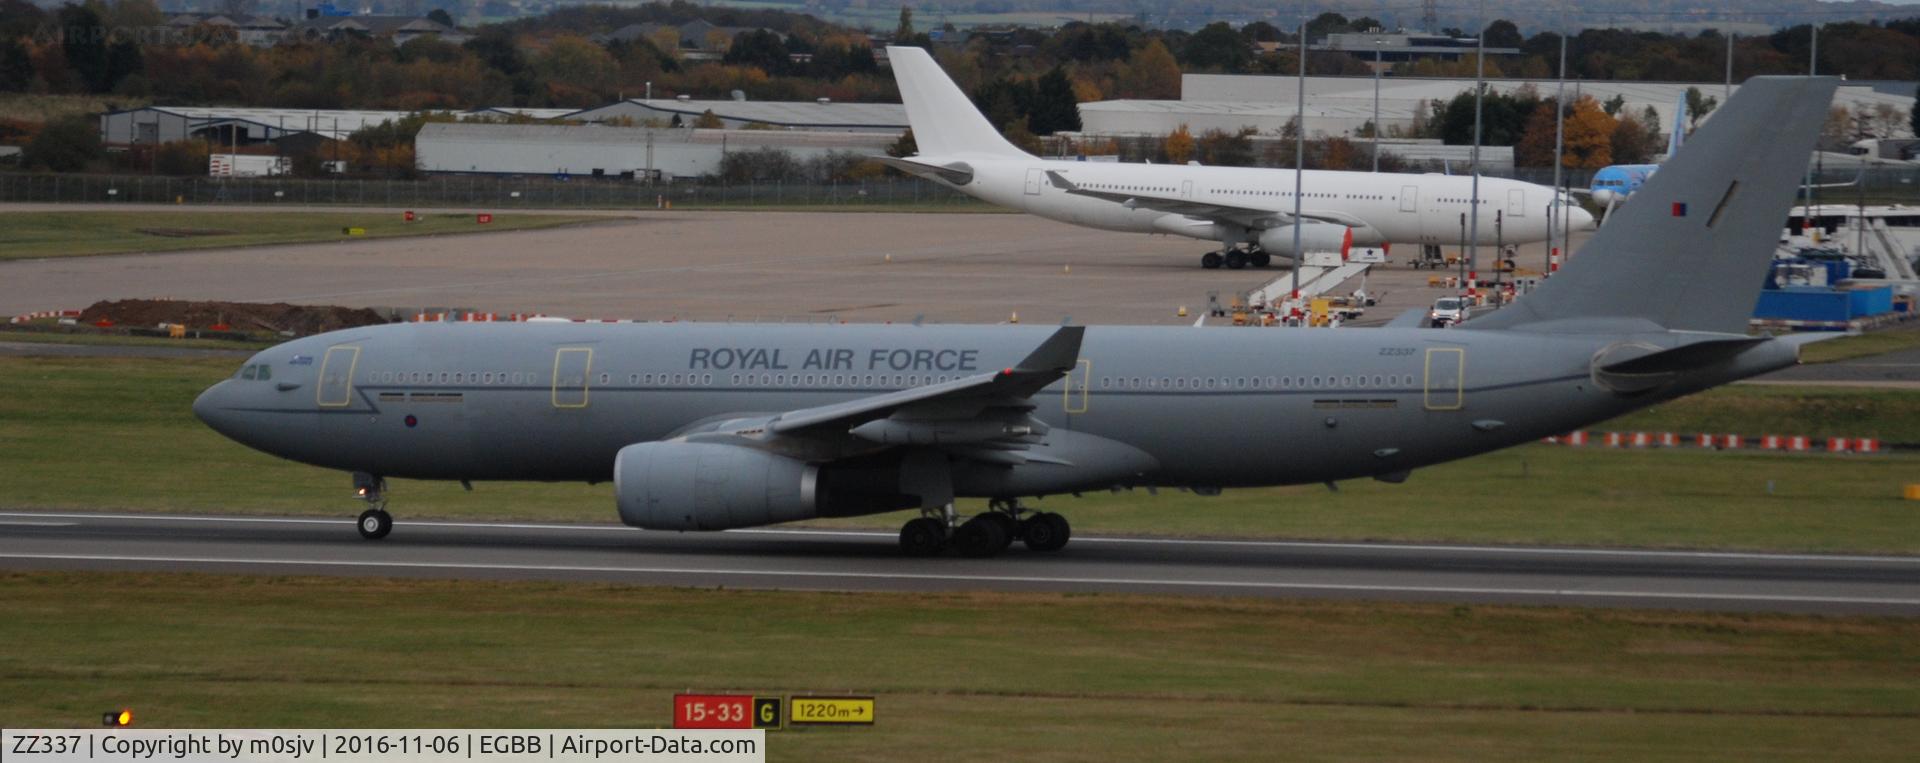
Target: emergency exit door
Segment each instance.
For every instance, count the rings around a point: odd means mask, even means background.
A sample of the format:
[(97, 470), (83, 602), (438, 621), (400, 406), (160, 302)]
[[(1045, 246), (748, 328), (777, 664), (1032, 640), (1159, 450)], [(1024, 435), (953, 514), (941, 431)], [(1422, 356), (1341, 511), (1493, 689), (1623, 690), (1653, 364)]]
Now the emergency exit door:
[(322, 361), (317, 388), (317, 404), (322, 407), (345, 407), (351, 403), (352, 381), (360, 348), (356, 346), (329, 347)]
[(1040, 195), (1041, 191), (1041, 186), (1044, 181), (1044, 170), (1037, 168), (1032, 168), (1027, 171), (1025, 186), (1025, 195)]
[(1426, 351), (1425, 374), (1425, 396), (1424, 405), (1427, 410), (1439, 411), (1460, 410), (1464, 405), (1464, 358), (1465, 352), (1463, 348), (1431, 348)]
[(1091, 361), (1081, 358), (1064, 379), (1064, 412), (1069, 413), (1084, 413), (1088, 408), (1088, 399), (1091, 377)]
[(556, 350), (552, 381), (552, 405), (556, 408), (585, 408), (588, 404), (588, 381), (592, 360), (592, 348), (561, 348)]

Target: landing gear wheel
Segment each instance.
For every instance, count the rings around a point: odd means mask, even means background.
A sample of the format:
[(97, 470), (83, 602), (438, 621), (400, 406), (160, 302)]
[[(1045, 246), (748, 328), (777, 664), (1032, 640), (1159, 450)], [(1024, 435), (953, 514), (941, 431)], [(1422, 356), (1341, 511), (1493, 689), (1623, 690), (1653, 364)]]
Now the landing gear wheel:
[(1066, 518), (1060, 514), (1047, 512), (1034, 515), (1023, 523), (1023, 541), (1030, 551), (1058, 551), (1066, 545), (1070, 537), (1071, 528)]
[(961, 525), (954, 534), (953, 543), (957, 551), (963, 556), (981, 558), (997, 555), (1009, 545), (1011, 539), (1003, 522), (986, 516), (978, 516)]
[(1225, 266), (1229, 269), (1237, 270), (1245, 268), (1249, 263), (1249, 257), (1243, 250), (1235, 249), (1225, 253), (1224, 258)]
[(1021, 522), (1009, 513), (992, 512), (975, 517), (975, 521), (987, 521), (1000, 525), (1001, 533), (1006, 539), (995, 553), (1005, 550), (1016, 539), (1021, 535)]
[(357, 527), (360, 534), (365, 540), (378, 540), (387, 536), (392, 530), (393, 522), (390, 514), (381, 509), (369, 509), (361, 513), (357, 521)]
[(1272, 256), (1264, 251), (1260, 250), (1256, 250), (1250, 254), (1250, 262), (1253, 267), (1260, 268), (1268, 268), (1271, 264)]
[(1217, 269), (1221, 267), (1224, 259), (1220, 253), (1216, 252), (1208, 252), (1201, 257), (1201, 266), (1205, 269)]
[(926, 557), (935, 555), (943, 548), (947, 540), (945, 526), (941, 521), (930, 517), (922, 517), (906, 522), (900, 533), (900, 545), (903, 552), (910, 556)]

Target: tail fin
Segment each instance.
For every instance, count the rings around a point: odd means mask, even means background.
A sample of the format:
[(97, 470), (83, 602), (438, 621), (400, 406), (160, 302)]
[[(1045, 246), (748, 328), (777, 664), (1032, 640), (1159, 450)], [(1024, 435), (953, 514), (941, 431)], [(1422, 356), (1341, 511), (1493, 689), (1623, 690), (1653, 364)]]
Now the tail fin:
[(1675, 113), (1668, 144), (1666, 156), (1670, 157), (1677, 153), (1685, 141), (1686, 135), (1686, 126), (1688, 122), (1688, 110), (1685, 93), (1677, 98)]
[(922, 48), (889, 46), (886, 50), (920, 154), (925, 156), (995, 158), (1032, 158), (1005, 140), (998, 129), (989, 123), (968, 98), (941, 69), (935, 60)]
[(1781, 229), (1839, 80), (1828, 77), (1758, 77), (1750, 79), (1691, 140), (1633, 195), (1558, 274), (1509, 308), (1468, 320), (1462, 328), (1489, 329), (1582, 330), (1576, 323), (1627, 322), (1673, 330), (1745, 333)]

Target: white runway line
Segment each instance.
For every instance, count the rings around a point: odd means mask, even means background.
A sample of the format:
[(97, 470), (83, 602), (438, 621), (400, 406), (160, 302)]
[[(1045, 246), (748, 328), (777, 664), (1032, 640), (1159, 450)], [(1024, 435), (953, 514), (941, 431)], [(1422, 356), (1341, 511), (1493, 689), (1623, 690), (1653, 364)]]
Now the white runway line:
[(1536, 596), (1622, 599), (1641, 598), (1674, 600), (1920, 606), (1920, 599), (1719, 593), (1649, 592), (1572, 589), (1370, 585), (1128, 578), (1058, 577), (1000, 575), (841, 572), (802, 570), (766, 570), (645, 567), (366, 561), (297, 559), (0, 553), (0, 559), (145, 563), (176, 563), (263, 566), (286, 565), (375, 569), (379, 568), (527, 572), (658, 574), (843, 579), (910, 580), (945, 582), (1109, 585), (1123, 586), (1210, 587), (1268, 590), (1373, 593)]
[[(1154, 538), (1075, 536), (1073, 543), (1266, 548), (1310, 550), (1414, 551), (1524, 555), (1770, 561), (1869, 563), (1920, 566), (1920, 556), (1903, 556), (1593, 548), (1534, 547), (1440, 544)], [(71, 519), (96, 519), (132, 521), (336, 525), (353, 525), (353, 519), (188, 516), (182, 515), (21, 512), (0, 512), (0, 517), (29, 517)], [(665, 534), (672, 531), (648, 531), (617, 525), (487, 522), (422, 520), (398, 523), (405, 526), (471, 529), (495, 529)], [(896, 533), (872, 531), (757, 528), (720, 531), (730, 535), (756, 535), (865, 538), (896, 538)]]

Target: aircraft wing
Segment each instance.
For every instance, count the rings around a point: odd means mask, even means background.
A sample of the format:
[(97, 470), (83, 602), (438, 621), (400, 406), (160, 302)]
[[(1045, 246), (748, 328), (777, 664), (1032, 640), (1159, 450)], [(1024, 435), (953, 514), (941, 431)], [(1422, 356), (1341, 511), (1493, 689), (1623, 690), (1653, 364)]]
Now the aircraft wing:
[(769, 420), (767, 428), (771, 433), (788, 434), (815, 429), (847, 431), (910, 406), (929, 406), (946, 403), (953, 410), (978, 410), (979, 406), (965, 403), (992, 403), (998, 401), (1022, 401), (1066, 375), (1076, 364), (1085, 327), (1062, 327), (1015, 366), (1000, 371), (975, 375), (944, 383), (922, 386), (850, 401), (782, 413)]
[[(1142, 208), (1236, 224), (1255, 229), (1267, 229), (1290, 225), (1293, 219), (1291, 212), (1202, 201), (1134, 192), (1119, 192), (1085, 188), (1071, 182), (1061, 172), (1049, 170), (1046, 174), (1053, 185), (1069, 194), (1112, 201), (1131, 209)], [(1355, 227), (1365, 224), (1345, 214), (1302, 210), (1301, 219)]]

